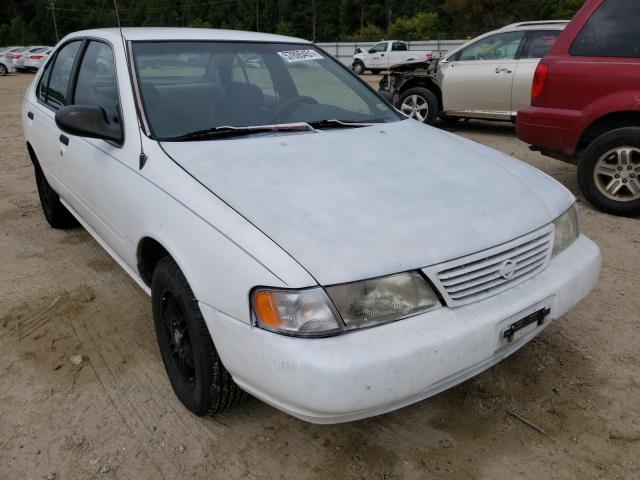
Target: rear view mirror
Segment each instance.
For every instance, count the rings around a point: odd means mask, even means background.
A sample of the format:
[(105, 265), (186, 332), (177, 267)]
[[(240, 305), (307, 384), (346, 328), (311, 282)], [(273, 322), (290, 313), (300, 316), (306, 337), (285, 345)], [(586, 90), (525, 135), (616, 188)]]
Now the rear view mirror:
[(121, 125), (117, 123), (108, 121), (106, 113), (102, 107), (89, 105), (71, 105), (60, 108), (56, 113), (55, 118), (57, 126), (66, 133), (77, 136), (101, 139), (114, 142), (120, 144), (123, 140), (123, 135)]

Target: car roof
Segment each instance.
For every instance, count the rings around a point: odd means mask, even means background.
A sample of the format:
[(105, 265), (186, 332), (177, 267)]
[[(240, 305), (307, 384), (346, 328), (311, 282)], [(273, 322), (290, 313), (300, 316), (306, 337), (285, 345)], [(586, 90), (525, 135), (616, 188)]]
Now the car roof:
[(536, 21), (520, 22), (511, 24), (503, 27), (496, 31), (511, 30), (530, 30), (549, 29), (554, 30), (556, 29), (561, 30), (565, 28), (568, 24), (570, 20), (547, 20), (545, 21)]
[(85, 37), (90, 36), (112, 40), (120, 39), (120, 31), (126, 40), (136, 41), (196, 40), (209, 41), (237, 41), (260, 42), (297, 43), (312, 43), (307, 40), (279, 35), (256, 32), (216, 29), (159, 27), (126, 27), (121, 30), (117, 28), (94, 29), (75, 32), (64, 38)]

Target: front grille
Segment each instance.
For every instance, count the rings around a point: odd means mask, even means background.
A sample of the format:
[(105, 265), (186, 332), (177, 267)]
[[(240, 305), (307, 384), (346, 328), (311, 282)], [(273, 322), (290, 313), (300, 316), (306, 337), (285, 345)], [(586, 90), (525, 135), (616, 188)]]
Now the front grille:
[(553, 244), (553, 227), (550, 225), (542, 229), (502, 245), (439, 265), (424, 270), (427, 275), (443, 295), (446, 302), (449, 306), (456, 306), (477, 301), (504, 291), (530, 278), (545, 269), (549, 261)]

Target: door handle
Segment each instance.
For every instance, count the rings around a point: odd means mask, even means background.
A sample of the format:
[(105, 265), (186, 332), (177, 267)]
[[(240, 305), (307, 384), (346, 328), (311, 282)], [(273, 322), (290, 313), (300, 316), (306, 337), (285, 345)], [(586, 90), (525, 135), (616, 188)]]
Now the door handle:
[(34, 113), (30, 111), (27, 114), (28, 118), (32, 120), (34, 119)]
[(69, 144), (69, 139), (66, 135), (62, 134), (61, 134), (59, 138), (59, 141), (66, 146), (70, 145)]
[(512, 71), (505, 67), (497, 67), (495, 70), (496, 75), (497, 74), (504, 73), (512, 73)]

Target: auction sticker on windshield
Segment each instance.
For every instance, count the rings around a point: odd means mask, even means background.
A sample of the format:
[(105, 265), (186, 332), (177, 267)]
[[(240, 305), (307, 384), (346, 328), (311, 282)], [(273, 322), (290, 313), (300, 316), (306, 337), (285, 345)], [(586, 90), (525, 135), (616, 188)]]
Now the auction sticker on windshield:
[(277, 52), (284, 60), (290, 63), (303, 61), (320, 60), (324, 59), (324, 57), (314, 50), (309, 49), (305, 50), (298, 50)]

